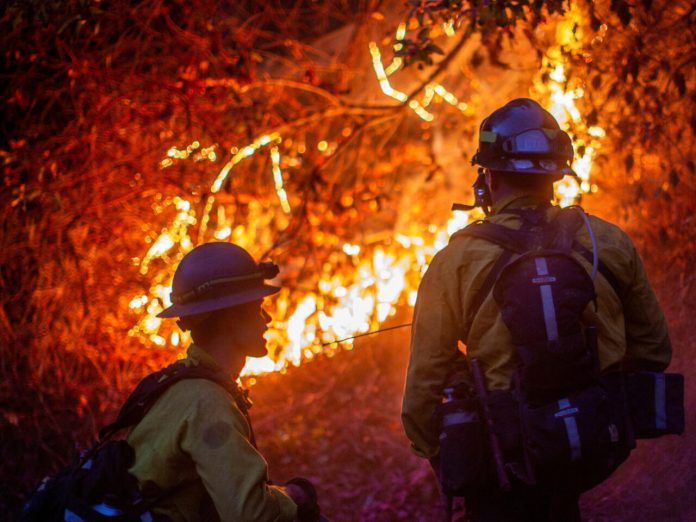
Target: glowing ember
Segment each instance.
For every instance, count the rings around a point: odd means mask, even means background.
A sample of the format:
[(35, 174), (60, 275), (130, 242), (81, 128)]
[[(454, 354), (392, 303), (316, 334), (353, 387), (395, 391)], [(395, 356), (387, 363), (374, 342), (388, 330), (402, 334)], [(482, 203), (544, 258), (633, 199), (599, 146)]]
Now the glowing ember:
[(276, 191), (283, 210), (286, 214), (290, 214), (291, 210), (286, 192), (284, 186), (281, 169), (280, 168), (280, 154), (277, 146), (272, 147), (270, 152), (272, 163), (273, 173)]
[[(408, 96), (403, 92), (394, 89), (388, 79), (388, 75), (382, 63), (381, 56), (378, 46), (374, 42), (370, 42), (369, 48), (373, 61), (373, 66), (383, 93), (403, 103), (408, 100)], [(433, 115), (423, 108), (423, 106), (417, 101), (413, 99), (408, 102), (409, 107), (420, 117), (426, 121), (431, 121), (434, 119)]]

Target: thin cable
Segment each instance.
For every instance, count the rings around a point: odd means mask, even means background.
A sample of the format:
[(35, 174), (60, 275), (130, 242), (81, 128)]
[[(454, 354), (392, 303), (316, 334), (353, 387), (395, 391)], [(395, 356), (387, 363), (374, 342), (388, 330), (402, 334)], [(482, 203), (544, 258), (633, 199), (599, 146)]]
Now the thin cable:
[(322, 343), (322, 346), (326, 346), (339, 343), (357, 338), (375, 334), (380, 333), (391, 330), (412, 326), (412, 323), (408, 323), (376, 330), (360, 334), (342, 339), (338, 340), (330, 341), (331, 342)]
[(594, 281), (597, 275), (599, 258), (598, 257), (598, 247), (596, 237), (591, 226), (589, 219), (587, 215), (581, 207), (577, 206), (573, 206), (580, 214), (585, 224), (589, 234), (591, 241), (592, 248), (593, 254), (593, 262), (591, 278)]

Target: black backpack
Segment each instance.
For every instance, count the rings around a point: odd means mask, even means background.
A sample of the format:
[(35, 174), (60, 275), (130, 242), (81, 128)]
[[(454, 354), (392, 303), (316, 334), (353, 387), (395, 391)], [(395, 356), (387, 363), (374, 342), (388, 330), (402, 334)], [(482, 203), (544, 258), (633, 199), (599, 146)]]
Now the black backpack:
[(98, 441), (81, 455), (78, 463), (65, 469), (55, 477), (43, 479), (25, 503), (21, 518), (22, 522), (146, 522), (159, 519), (149, 511), (161, 501), (177, 493), (191, 482), (186, 481), (167, 491), (160, 491), (146, 497), (141, 492), (136, 478), (127, 471), (135, 462), (135, 453), (125, 440), (115, 440), (115, 434), (140, 422), (161, 395), (174, 384), (182, 379), (203, 378), (215, 382), (232, 394), (239, 408), (246, 416), (250, 402), (229, 377), (220, 372), (179, 361), (146, 377), (140, 382), (121, 408), (116, 420), (100, 430)]
[[(586, 257), (609, 281), (619, 296), (621, 291), (612, 275), (591, 252), (575, 241), (575, 234), (586, 218), (580, 208), (562, 209), (553, 221), (547, 222), (545, 208), (509, 210), (519, 215), (522, 222), (519, 231), (489, 222), (478, 222), (457, 233), (487, 240), (502, 246), (504, 250), (475, 297), (470, 321), (491, 291), (510, 334), (518, 356), (519, 365), (512, 378), (513, 408), (496, 393), (490, 394), (496, 404), (490, 404), (492, 415), (499, 417), (500, 439), (508, 442), (503, 449), (506, 456), (519, 455), (518, 462), (509, 466), (522, 481), (529, 483), (572, 484), (575, 489), (586, 490), (605, 479), (628, 455), (633, 444), (629, 428), (622, 378), (600, 375), (596, 349), (596, 330), (582, 321), (583, 311), (592, 303), (597, 306), (593, 279), (586, 268), (571, 253), (575, 251)], [(503, 411), (496, 411), (496, 405), (507, 404)]]

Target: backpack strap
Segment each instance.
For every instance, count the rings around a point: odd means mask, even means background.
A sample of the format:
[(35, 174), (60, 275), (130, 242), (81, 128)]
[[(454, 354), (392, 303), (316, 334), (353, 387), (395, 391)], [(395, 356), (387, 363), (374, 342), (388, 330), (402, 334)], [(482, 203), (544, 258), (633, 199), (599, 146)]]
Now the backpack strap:
[(467, 325), (472, 322), (486, 298), (490, 293), (501, 272), (515, 255), (521, 255), (530, 250), (541, 241), (539, 237), (538, 230), (543, 223), (543, 215), (545, 208), (538, 209), (509, 209), (504, 212), (519, 215), (522, 220), (521, 229), (515, 230), (501, 225), (483, 221), (474, 222), (455, 234), (476, 237), (495, 243), (503, 248), (503, 252), (498, 258), (487, 275), (483, 283), (474, 296), (467, 318)]
[(567, 253), (571, 252), (577, 232), (584, 224), (582, 217), (579, 213), (584, 211), (579, 208), (565, 208), (561, 209), (552, 221), (545, 227), (545, 236), (544, 247), (548, 249), (561, 251)]
[(480, 238), (499, 245), (505, 250), (518, 254), (522, 254), (529, 250), (529, 244), (531, 241), (531, 235), (527, 232), (521, 230), (514, 230), (499, 224), (483, 221), (479, 221), (471, 224), (456, 233), (453, 237), (466, 235), (472, 237)]
[[(245, 416), (251, 429), (251, 425), (248, 415), (248, 410), (251, 404), (247, 397), (229, 377), (222, 372), (205, 367), (188, 365), (183, 361), (178, 361), (165, 368), (149, 375), (142, 379), (127, 399), (121, 408), (115, 421), (102, 428), (99, 433), (99, 440), (104, 441), (123, 429), (131, 427), (139, 423), (161, 395), (176, 383), (184, 379), (203, 378), (214, 382), (222, 387), (232, 395), (237, 405)], [(255, 445), (253, 430), (251, 436), (251, 441)]]
[[(516, 214), (522, 219), (521, 229), (516, 230), (500, 225), (484, 221), (476, 221), (455, 234), (481, 238), (499, 245), (504, 249), (487, 275), (482, 285), (474, 296), (466, 322), (470, 325), (478, 311), (489, 294), (499, 276), (515, 254), (521, 255), (535, 248), (545, 248), (568, 252), (575, 250), (592, 263), (592, 252), (576, 241), (575, 236), (578, 230), (584, 224), (577, 209), (569, 208), (561, 209), (555, 218), (549, 223), (545, 223), (545, 212), (548, 207), (540, 207), (531, 209), (506, 209), (503, 213)], [(598, 269), (609, 282), (619, 297), (623, 296), (617, 279), (604, 263), (600, 260)]]
[(467, 324), (471, 324), (478, 311), (487, 297), (490, 293), (498, 277), (504, 268), (510, 261), (515, 253), (511, 250), (505, 250), (498, 258), (486, 277), (482, 285), (476, 293), (472, 302), (467, 318)]

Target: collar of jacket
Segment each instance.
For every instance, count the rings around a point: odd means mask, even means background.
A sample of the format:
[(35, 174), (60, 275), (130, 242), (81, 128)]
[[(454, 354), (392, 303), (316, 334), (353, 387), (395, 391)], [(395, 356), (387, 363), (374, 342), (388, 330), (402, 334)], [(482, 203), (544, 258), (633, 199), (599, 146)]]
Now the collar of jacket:
[[(202, 347), (192, 344), (187, 350), (187, 356), (188, 360), (192, 361), (194, 365), (199, 365), (212, 370), (224, 373), (222, 368), (209, 353), (205, 351)], [(252, 402), (249, 398), (249, 391), (243, 388), (235, 381), (230, 378), (230, 382), (231, 386), (228, 391), (232, 393), (240, 408), (244, 413), (252, 406)]]
[(497, 214), (507, 208), (525, 208), (549, 205), (549, 203), (545, 198), (527, 193), (515, 193), (496, 202), (492, 205), (493, 214)]
[(210, 369), (222, 372), (223, 371), (222, 367), (218, 364), (212, 356), (202, 348), (194, 344), (189, 346), (187, 353), (187, 357), (195, 363)]

